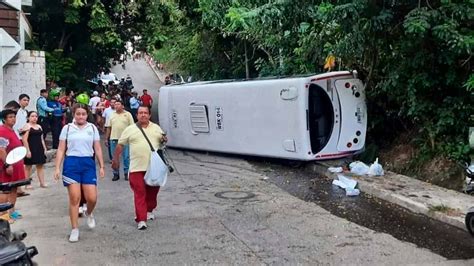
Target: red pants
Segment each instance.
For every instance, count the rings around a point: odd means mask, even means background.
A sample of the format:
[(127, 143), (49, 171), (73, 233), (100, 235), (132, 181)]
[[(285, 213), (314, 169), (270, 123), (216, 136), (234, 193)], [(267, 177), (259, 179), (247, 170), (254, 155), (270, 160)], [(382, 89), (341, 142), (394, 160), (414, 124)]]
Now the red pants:
[(144, 179), (145, 172), (133, 172), (129, 174), (130, 186), (134, 193), (134, 200), (136, 216), (136, 222), (143, 221), (147, 221), (147, 212), (152, 212), (157, 206), (157, 197), (160, 187), (154, 187), (146, 185)]

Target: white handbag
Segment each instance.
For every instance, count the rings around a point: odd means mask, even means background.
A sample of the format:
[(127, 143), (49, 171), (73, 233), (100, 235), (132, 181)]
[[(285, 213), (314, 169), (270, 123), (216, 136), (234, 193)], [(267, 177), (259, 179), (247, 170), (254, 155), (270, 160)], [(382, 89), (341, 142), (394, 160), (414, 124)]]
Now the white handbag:
[(144, 177), (145, 183), (149, 186), (158, 186), (162, 187), (166, 184), (167, 180), (167, 176), (169, 171), (168, 167), (158, 153), (153, 147), (151, 143), (145, 133), (143, 129), (142, 129), (137, 122), (137, 126), (143, 134), (149, 145), (151, 150), (150, 161)]

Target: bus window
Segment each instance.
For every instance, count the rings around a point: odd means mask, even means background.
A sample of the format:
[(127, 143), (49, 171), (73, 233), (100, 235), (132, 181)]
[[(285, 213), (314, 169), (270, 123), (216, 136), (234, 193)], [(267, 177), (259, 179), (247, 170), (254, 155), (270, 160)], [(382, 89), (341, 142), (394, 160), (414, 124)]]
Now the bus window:
[(190, 106), (190, 117), (192, 128), (193, 131), (197, 133), (209, 133), (210, 131), (209, 126), (209, 122), (208, 109), (206, 105), (194, 105), (194, 104)]
[(329, 140), (334, 126), (334, 111), (331, 100), (325, 91), (319, 85), (311, 84), (309, 88), (309, 102), (308, 115), (309, 129), (312, 153), (315, 154), (321, 151), (325, 147)]

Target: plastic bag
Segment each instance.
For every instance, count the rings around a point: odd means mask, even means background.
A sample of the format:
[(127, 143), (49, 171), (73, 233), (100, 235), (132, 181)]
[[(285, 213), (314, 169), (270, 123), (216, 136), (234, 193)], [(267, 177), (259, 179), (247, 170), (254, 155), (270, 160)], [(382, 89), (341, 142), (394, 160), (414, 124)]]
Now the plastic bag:
[(384, 171), (382, 167), (378, 162), (378, 158), (377, 157), (375, 161), (370, 167), (368, 173), (368, 175), (373, 176), (380, 176), (384, 175)]
[(339, 181), (340, 181), (345, 184), (345, 189), (354, 189), (357, 185), (357, 181), (356, 181), (353, 179), (347, 177), (343, 175), (337, 174)]
[(159, 186), (161, 187), (165, 185), (167, 181), (168, 169), (168, 167), (163, 161), (157, 152), (151, 152), (151, 154), (149, 164), (146, 173), (144, 177), (145, 183), (149, 186)]
[(357, 181), (354, 180), (343, 175), (337, 174), (338, 179), (333, 180), (332, 184), (340, 187), (346, 191), (346, 196), (357, 196), (360, 194), (360, 190), (355, 188), (357, 185)]
[(351, 162), (349, 166), (351, 173), (358, 175), (366, 175), (369, 171), (369, 166), (364, 163), (359, 161)]
[(360, 190), (358, 189), (346, 189), (346, 196), (358, 196), (360, 194)]
[(341, 173), (343, 172), (343, 168), (341, 167), (329, 167), (328, 170), (329, 171), (333, 173)]

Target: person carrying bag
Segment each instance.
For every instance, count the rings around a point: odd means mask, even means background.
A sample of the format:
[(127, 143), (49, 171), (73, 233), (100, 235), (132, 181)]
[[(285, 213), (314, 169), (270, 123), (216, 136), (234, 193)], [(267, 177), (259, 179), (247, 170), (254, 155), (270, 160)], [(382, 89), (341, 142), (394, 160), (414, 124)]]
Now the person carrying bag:
[(168, 171), (165, 161), (161, 158), (157, 152), (162, 145), (168, 140), (160, 126), (150, 121), (151, 116), (149, 107), (145, 106), (139, 106), (137, 113), (138, 122), (127, 127), (122, 133), (118, 141), (113, 157), (112, 168), (118, 169), (121, 154), (124, 146), (128, 145), (130, 157), (129, 180), (131, 188), (134, 194), (135, 216), (135, 220), (137, 223), (138, 230), (142, 230), (147, 229), (147, 220), (154, 220), (153, 210), (157, 207), (157, 197), (161, 186), (165, 185), (167, 177)]
[(136, 125), (138, 127), (148, 143), (150, 147), (151, 151), (150, 159), (146, 173), (144, 177), (145, 183), (149, 186), (158, 186), (163, 187), (167, 181), (167, 177), (169, 169), (167, 163), (165, 163), (164, 154), (158, 150), (156, 152), (146, 134), (138, 122)]

